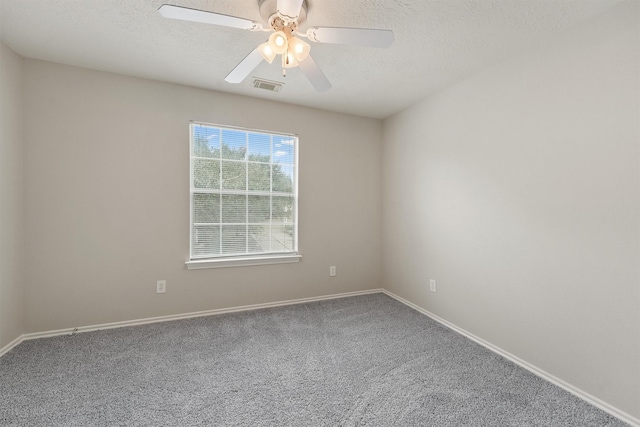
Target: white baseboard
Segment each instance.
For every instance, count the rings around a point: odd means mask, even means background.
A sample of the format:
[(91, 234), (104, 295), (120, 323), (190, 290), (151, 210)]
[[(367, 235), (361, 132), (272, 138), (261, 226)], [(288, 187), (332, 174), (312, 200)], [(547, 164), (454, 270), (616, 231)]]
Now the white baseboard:
[[(100, 330), (140, 325), (161, 322), (184, 319), (230, 313), (254, 310), (275, 307), (307, 303), (376, 293), (381, 293), (384, 289), (373, 289), (371, 290), (359, 291), (305, 298), (250, 305), (180, 314), (139, 319), (78, 327), (25, 334), (20, 337), (20, 341), (63, 335)], [(20, 343), (18, 342), (10, 348)]]
[(635, 427), (640, 427), (640, 420), (584, 391), (525, 361), (461, 328), (420, 307), (401, 297), (383, 289), (382, 292), (387, 295), (423, 314), (429, 317), (450, 329), (468, 338), (538, 376), (567, 391), (594, 406), (627, 423)]
[(0, 349), (0, 357), (1, 357), (13, 348), (22, 342), (23, 340), (24, 335), (21, 335), (16, 338), (12, 341)]

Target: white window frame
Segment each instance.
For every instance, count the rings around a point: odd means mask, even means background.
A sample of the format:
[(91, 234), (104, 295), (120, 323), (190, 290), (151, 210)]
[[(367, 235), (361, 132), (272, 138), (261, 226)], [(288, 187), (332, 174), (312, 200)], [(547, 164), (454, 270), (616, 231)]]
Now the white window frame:
[[(190, 164), (189, 173), (189, 258), (185, 263), (188, 270), (197, 269), (262, 265), (271, 264), (295, 263), (300, 261), (302, 256), (298, 251), (298, 183), (299, 161), (299, 137), (295, 134), (260, 130), (201, 122), (191, 121), (189, 125), (189, 160)], [(205, 258), (193, 257), (193, 210), (193, 194), (199, 192), (194, 187), (194, 158), (193, 154), (194, 126), (205, 126), (238, 131), (290, 137), (294, 139), (293, 188), (294, 208), (293, 219), (294, 217), (293, 232), (294, 247), (292, 251), (280, 252), (250, 253), (230, 256), (223, 255)], [(238, 190), (238, 194), (252, 194), (247, 190)], [(270, 165), (274, 165), (272, 157)], [(273, 146), (270, 153), (273, 154)]]

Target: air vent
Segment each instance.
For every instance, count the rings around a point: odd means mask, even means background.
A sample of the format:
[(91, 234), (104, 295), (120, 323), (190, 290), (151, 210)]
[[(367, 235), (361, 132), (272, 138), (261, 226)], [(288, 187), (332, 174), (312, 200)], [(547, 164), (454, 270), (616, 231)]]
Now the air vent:
[(252, 81), (253, 87), (267, 90), (275, 92), (279, 92), (284, 83), (280, 82), (267, 80), (259, 78), (254, 77)]

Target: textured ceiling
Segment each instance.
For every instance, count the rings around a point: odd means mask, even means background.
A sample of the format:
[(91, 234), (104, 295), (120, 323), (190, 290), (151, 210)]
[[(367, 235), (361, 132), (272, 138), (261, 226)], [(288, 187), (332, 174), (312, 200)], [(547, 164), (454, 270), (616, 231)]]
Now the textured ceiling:
[[(395, 43), (388, 49), (321, 44), (312, 44), (311, 53), (334, 87), (326, 93), (316, 93), (299, 69), (291, 69), (284, 79), (277, 64), (262, 63), (244, 82), (234, 85), (224, 81), (224, 77), (257, 45), (265, 40), (268, 34), (162, 18), (156, 10), (163, 2), (261, 21), (256, 0), (0, 0), (0, 36), (2, 41), (22, 56), (95, 69), (314, 107), (375, 118), (384, 118), (468, 76), (522, 51), (550, 41), (554, 36), (599, 14), (621, 2), (616, 0), (308, 0), (308, 17), (301, 30), (311, 26), (332, 26), (391, 29), (395, 34)], [(251, 75), (286, 83), (278, 94), (251, 87)]]

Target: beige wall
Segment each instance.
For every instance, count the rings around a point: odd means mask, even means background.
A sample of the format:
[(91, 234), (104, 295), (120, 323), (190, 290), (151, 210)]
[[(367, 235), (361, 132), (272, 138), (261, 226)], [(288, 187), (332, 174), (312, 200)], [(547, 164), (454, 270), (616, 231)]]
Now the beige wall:
[(22, 58), (0, 42), (0, 217), (0, 349), (19, 337), (23, 332), (23, 190), (22, 77)]
[[(640, 215), (639, 2), (631, 0), (539, 50), (531, 51), (462, 82), (384, 122), (383, 163), (383, 286), (450, 322), (630, 414), (640, 418)], [(437, 280), (438, 293), (429, 292), (429, 278)]]
[[(26, 271), (26, 333), (110, 322), (379, 288), (381, 275), (380, 258), (381, 200), (380, 160), (382, 125), (379, 121), (66, 66), (34, 60), (25, 60), (25, 165), (25, 254), (30, 263)], [(190, 120), (300, 134), (299, 214), (299, 248), (304, 258), (297, 264), (194, 270), (184, 269), (189, 252), (189, 154), (188, 125)], [(167, 279), (167, 293), (158, 295), (154, 288), (158, 279)], [(329, 278), (329, 265), (337, 265), (338, 276)]]

